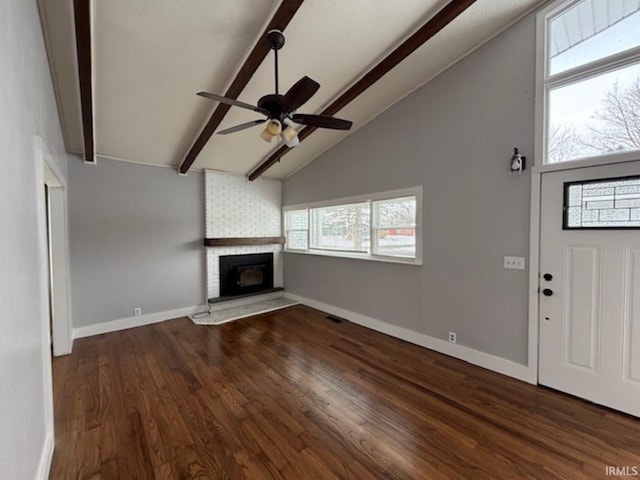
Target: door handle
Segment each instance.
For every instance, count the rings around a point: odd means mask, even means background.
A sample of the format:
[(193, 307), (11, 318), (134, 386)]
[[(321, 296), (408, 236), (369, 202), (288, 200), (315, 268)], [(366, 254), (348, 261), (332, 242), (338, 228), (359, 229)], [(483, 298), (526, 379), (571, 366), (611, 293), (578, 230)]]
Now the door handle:
[(552, 296), (553, 294), (553, 290), (546, 288), (541, 292), (546, 296)]
[(545, 273), (543, 276), (543, 279), (546, 281), (551, 281), (553, 279), (553, 275), (549, 273)]

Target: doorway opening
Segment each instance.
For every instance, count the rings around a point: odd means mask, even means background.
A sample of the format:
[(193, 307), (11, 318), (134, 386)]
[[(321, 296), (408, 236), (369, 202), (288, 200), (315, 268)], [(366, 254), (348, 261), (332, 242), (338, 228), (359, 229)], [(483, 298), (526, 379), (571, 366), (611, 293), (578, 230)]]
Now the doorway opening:
[(71, 353), (72, 347), (70, 312), (67, 221), (66, 190), (63, 177), (52, 162), (43, 154), (43, 165), (45, 194), (47, 251), (49, 306), (52, 352), (55, 357)]

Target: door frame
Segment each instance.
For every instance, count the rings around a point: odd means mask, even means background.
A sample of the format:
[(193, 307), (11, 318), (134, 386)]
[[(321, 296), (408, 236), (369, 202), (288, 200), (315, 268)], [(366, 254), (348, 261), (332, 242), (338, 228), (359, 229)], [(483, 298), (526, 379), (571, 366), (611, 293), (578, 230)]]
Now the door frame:
[(50, 292), (51, 307), (50, 305), (52, 332), (51, 336), (54, 357), (68, 354), (72, 352), (73, 339), (71, 333), (71, 307), (69, 281), (69, 269), (67, 207), (67, 193), (64, 178), (42, 138), (36, 136), (37, 161), (42, 169), (43, 175), (43, 183), (47, 185), (48, 189), (49, 218), (47, 227), (49, 232), (49, 238), (47, 246), (49, 253), (50, 276), (47, 280), (47, 287)]
[(534, 123), (534, 151), (532, 156), (530, 206), (529, 272), (528, 345), (528, 382), (538, 385), (539, 335), (539, 301), (541, 240), (540, 236), (541, 224), (541, 201), (542, 175), (546, 173), (638, 161), (640, 160), (640, 155), (637, 151), (617, 153), (562, 163), (543, 165), (545, 145), (544, 133), (547, 129), (546, 100), (544, 89), (545, 56), (546, 42), (545, 29), (547, 16), (557, 8), (562, 8), (568, 0), (555, 0), (539, 10), (536, 16), (536, 27)]

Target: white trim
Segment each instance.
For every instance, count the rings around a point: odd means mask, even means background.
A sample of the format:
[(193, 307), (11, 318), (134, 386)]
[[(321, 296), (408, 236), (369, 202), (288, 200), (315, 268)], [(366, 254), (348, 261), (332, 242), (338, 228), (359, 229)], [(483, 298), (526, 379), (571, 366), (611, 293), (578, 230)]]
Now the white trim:
[(206, 306), (197, 306), (187, 307), (160, 312), (113, 320), (97, 324), (74, 328), (72, 335), (74, 339), (87, 337), (132, 328), (158, 323), (177, 318), (188, 316), (207, 308)]
[[(97, 128), (97, 100), (96, 102), (97, 91), (96, 84), (97, 86), (96, 49), (96, 0), (89, 0), (89, 5), (90, 33), (91, 79), (91, 103), (92, 129), (91, 134), (93, 155), (89, 162), (86, 158), (86, 148), (83, 157), (85, 164), (97, 165), (97, 147), (98, 143)], [(84, 141), (84, 124), (82, 133)]]
[[(172, 164), (161, 164), (146, 162), (125, 159), (118, 157), (101, 153), (97, 153), (96, 156), (104, 159), (137, 165), (175, 169), (177, 168), (179, 172), (179, 168)], [(190, 168), (188, 172), (204, 172), (205, 169), (201, 168)], [(180, 174), (185, 176), (187, 174)]]
[(640, 150), (629, 151), (604, 155), (600, 155), (571, 161), (555, 163), (543, 165), (536, 165), (531, 168), (534, 173), (545, 173), (557, 171), (561, 171), (599, 166), (616, 164), (636, 161), (640, 160)]
[(472, 364), (531, 384), (537, 384), (537, 376), (526, 366), (506, 359), (457, 344), (453, 344), (441, 339), (433, 337), (391, 324), (384, 321), (328, 304), (291, 293), (285, 292), (285, 297), (303, 304), (346, 319), (352, 322), (365, 327), (409, 342), (464, 361)]
[[(123, 158), (101, 153), (96, 153), (95, 157), (98, 158), (125, 163), (144, 166), (177, 169), (179, 172), (179, 168), (172, 164), (162, 164), (123, 159)], [(82, 158), (83, 153), (76, 150), (67, 150), (68, 153), (76, 155)], [(203, 172), (207, 169), (203, 168), (190, 168), (189, 172)], [(236, 173), (233, 175), (244, 176), (244, 175), (240, 173)], [(93, 162), (83, 162), (89, 164), (96, 164)], [(178, 173), (182, 176), (187, 176), (187, 174)]]
[(51, 298), (53, 354), (57, 356), (71, 353), (72, 348), (71, 335), (71, 317), (70, 313), (71, 305), (69, 294), (68, 237), (66, 189), (62, 187), (49, 187), (49, 239), (51, 274)]
[(555, 2), (539, 12), (536, 17), (536, 30), (535, 91), (534, 96), (535, 100), (534, 111), (534, 154), (532, 164), (532, 170), (535, 174), (535, 169), (538, 164), (542, 165), (544, 156), (546, 151), (546, 137), (547, 123), (546, 114), (547, 106), (546, 104), (547, 96), (544, 89), (544, 79), (546, 75), (546, 37), (545, 33), (546, 17), (556, 7)]
[(308, 250), (286, 249), (282, 253), (287, 253), (305, 255), (309, 255), (326, 257), (345, 258), (349, 259), (370, 261), (386, 263), (391, 263), (415, 266), (420, 266), (423, 264), (422, 260), (404, 257), (395, 257), (376, 255), (363, 253), (347, 252), (311, 249)]
[(54, 440), (53, 431), (48, 431), (46, 435), (44, 444), (35, 478), (37, 480), (48, 480), (50, 472), (54, 450)]
[(631, 49), (623, 51), (565, 71), (550, 76), (546, 79), (545, 86), (549, 89), (553, 89), (582, 81), (614, 71), (638, 64), (640, 61), (640, 47), (635, 47)]
[(283, 205), (282, 209), (285, 212), (291, 210), (298, 210), (308, 208), (315, 208), (331, 206), (343, 204), (364, 202), (365, 201), (382, 200), (408, 196), (422, 196), (423, 190), (423, 186), (416, 186), (388, 191), (371, 193), (347, 197), (343, 197), (313, 202), (289, 205)]
[(50, 237), (48, 246), (50, 250), (48, 256), (51, 268), (50, 270), (52, 289), (50, 293), (52, 334), (53, 353), (57, 356), (71, 353), (72, 348), (71, 327), (71, 308), (69, 274), (68, 227), (67, 195), (65, 181), (47, 146), (40, 137), (35, 137), (37, 155), (41, 160), (43, 170), (44, 182), (49, 188), (49, 223), (48, 227)]
[(54, 161), (51, 153), (41, 137), (35, 135), (34, 140), (36, 144), (36, 151), (41, 160), (50, 171), (44, 171), (44, 176), (43, 183), (47, 183), (47, 185), (54, 187), (65, 187), (64, 177), (58, 166)]
[[(49, 303), (49, 268), (47, 264), (48, 255), (46, 207), (46, 200), (44, 187), (45, 183), (45, 176), (54, 175), (55, 167), (45, 174), (50, 162), (46, 161), (48, 150), (42, 138), (38, 136), (34, 136), (35, 187), (34, 191), (37, 220), (37, 228), (36, 235), (39, 248), (38, 257), (39, 271), (38, 280), (40, 284), (39, 290), (40, 318), (41, 339), (40, 352), (42, 356), (42, 375), (44, 426), (45, 441), (38, 466), (38, 474), (48, 474), (47, 463), (54, 436), (53, 393), (51, 356), (49, 352), (51, 347)], [(47, 446), (51, 441), (51, 447)]]
[(529, 261), (529, 290), (528, 313), (528, 363), (531, 376), (537, 380), (538, 376), (539, 340), (539, 291), (540, 235), (541, 181), (541, 173), (533, 171), (531, 177), (530, 216)]
[(540, 209), (540, 202), (541, 176), (539, 168), (546, 151), (546, 103), (547, 97), (544, 90), (544, 80), (546, 73), (546, 53), (547, 48), (545, 31), (547, 15), (552, 11), (559, 9), (559, 2), (554, 2), (536, 14), (536, 27), (535, 91), (534, 130), (534, 152), (531, 172), (529, 255), (528, 336), (528, 367), (531, 375), (537, 383), (538, 376), (539, 340), (539, 295), (538, 291), (539, 279)]

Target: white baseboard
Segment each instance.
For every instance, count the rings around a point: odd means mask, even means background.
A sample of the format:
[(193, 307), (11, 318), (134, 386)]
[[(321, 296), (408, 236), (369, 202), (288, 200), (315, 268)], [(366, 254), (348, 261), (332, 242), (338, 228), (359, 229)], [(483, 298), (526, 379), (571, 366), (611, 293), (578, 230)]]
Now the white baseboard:
[(207, 310), (207, 306), (195, 306), (154, 313), (114, 320), (93, 325), (74, 328), (71, 335), (73, 339), (86, 337), (137, 327), (148, 325), (161, 322), (168, 320), (190, 315), (199, 311)]
[(371, 329), (409, 342), (490, 370), (531, 384), (537, 384), (537, 378), (534, 370), (524, 365), (490, 354), (457, 344), (453, 344), (441, 339), (433, 337), (398, 326), (361, 314), (308, 298), (287, 292), (284, 296), (303, 304), (346, 319), (352, 322)]
[(48, 480), (50, 472), (54, 450), (54, 436), (52, 431), (48, 430), (46, 434), (45, 442), (43, 448), (40, 459), (35, 479), (38, 480)]

